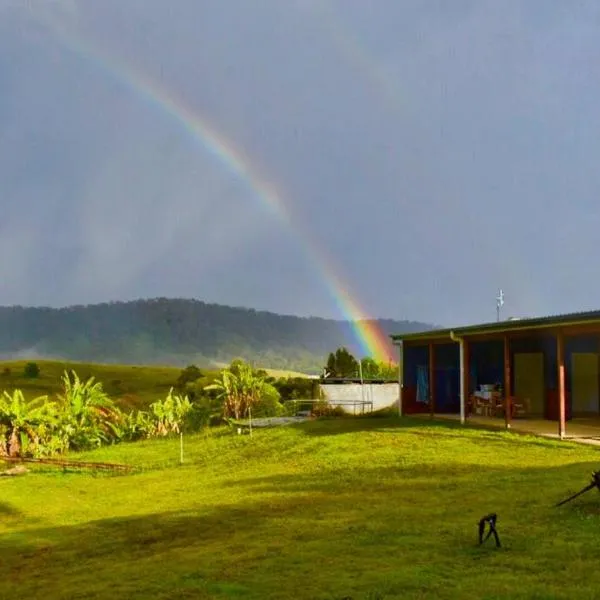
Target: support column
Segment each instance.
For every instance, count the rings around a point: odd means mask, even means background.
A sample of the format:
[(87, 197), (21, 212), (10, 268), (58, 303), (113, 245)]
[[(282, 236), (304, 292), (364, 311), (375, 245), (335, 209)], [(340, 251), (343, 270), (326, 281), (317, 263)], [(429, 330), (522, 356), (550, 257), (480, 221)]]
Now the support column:
[(467, 343), (464, 339), (460, 339), (459, 342), (460, 364), (460, 421), (463, 425), (465, 422), (465, 412), (466, 400), (468, 392), (468, 350)]
[(510, 355), (510, 343), (509, 336), (505, 334), (504, 339), (504, 399), (505, 421), (506, 430), (510, 428), (511, 414), (512, 409), (511, 400), (512, 395), (511, 382)]
[(403, 343), (401, 340), (398, 344), (398, 351), (399, 355), (398, 366), (398, 380), (399, 386), (398, 409), (398, 416), (402, 417), (403, 413), (403, 388), (404, 354)]
[(557, 358), (558, 376), (557, 380), (558, 388), (559, 415), (558, 424), (558, 432), (560, 439), (564, 439), (566, 427), (565, 425), (566, 403), (565, 376), (565, 364), (564, 360), (565, 356), (564, 345), (564, 335), (562, 331), (559, 331), (556, 336), (557, 344)]
[(433, 343), (429, 343), (429, 397), (430, 415), (432, 419), (434, 417), (435, 409), (435, 348)]

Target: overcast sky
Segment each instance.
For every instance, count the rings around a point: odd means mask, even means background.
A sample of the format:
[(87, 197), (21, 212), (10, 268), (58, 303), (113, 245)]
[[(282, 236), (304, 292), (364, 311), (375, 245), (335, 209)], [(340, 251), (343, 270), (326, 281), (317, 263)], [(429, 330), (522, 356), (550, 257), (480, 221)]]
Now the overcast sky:
[[(600, 5), (597, 1), (498, 0), (338, 0), (0, 0), (0, 304), (61, 305), (155, 296), (186, 297), (302, 315), (341, 316), (315, 257), (326, 257), (369, 315), (453, 325), (495, 319), (495, 295), (500, 285), (506, 294), (505, 316), (528, 316), (600, 308), (600, 272), (597, 266), (600, 223)], [(209, 123), (216, 133), (247, 160), (247, 167), (277, 187), (291, 217), (288, 223), (264, 205), (253, 186), (186, 130), (174, 115), (126, 82), (133, 72)]]

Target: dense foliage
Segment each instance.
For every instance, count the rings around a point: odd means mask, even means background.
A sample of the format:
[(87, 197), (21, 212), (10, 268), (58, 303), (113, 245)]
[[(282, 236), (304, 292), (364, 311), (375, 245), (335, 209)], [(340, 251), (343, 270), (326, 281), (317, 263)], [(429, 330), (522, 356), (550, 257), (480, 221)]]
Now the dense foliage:
[(324, 374), (325, 378), (358, 378), (362, 375), (365, 380), (373, 380), (377, 379), (390, 380), (397, 380), (398, 374), (398, 366), (391, 362), (378, 361), (369, 357), (362, 358), (360, 361), (355, 358), (346, 347), (340, 347), (336, 351), (329, 354), (324, 370)]
[[(163, 437), (188, 431), (197, 431), (212, 424), (224, 421), (295, 414), (299, 410), (311, 410), (314, 416), (333, 416), (340, 413), (323, 401), (318, 379), (306, 377), (272, 377), (264, 370), (253, 366), (241, 359), (235, 359), (222, 371), (206, 371), (193, 364), (182, 369), (166, 395), (139, 408), (116, 403), (102, 383), (93, 376), (82, 378), (75, 370), (64, 370), (59, 391), (27, 400), (22, 390), (17, 387), (0, 395), (0, 456), (43, 456), (98, 447), (102, 445), (154, 437)], [(361, 365), (364, 379), (393, 378), (397, 376), (397, 367), (365, 358), (359, 362), (344, 346), (329, 355), (326, 370), (328, 377), (357, 377)], [(37, 362), (24, 363), (22, 383), (41, 376), (41, 370)], [(4, 369), (5, 381), (10, 378), (10, 370)], [(112, 380), (111, 386), (115, 389), (122, 387)], [(41, 385), (37, 378), (34, 387)]]
[[(347, 345), (357, 355), (360, 349), (348, 343), (354, 340), (352, 325), (347, 322), (316, 318), (302, 318), (178, 299), (156, 299), (72, 307), (60, 309), (13, 307), (0, 307), (0, 357), (9, 358), (24, 354), (71, 360), (131, 364), (168, 364), (183, 365), (192, 362), (206, 368), (217, 363), (227, 363), (240, 356), (258, 366), (320, 374), (323, 358), (331, 348)], [(381, 320), (377, 323), (385, 333), (414, 331), (430, 328), (427, 324), (403, 321)]]
[[(195, 431), (221, 420), (278, 416), (287, 412), (282, 400), (312, 398), (315, 388), (312, 380), (299, 378), (272, 378), (264, 371), (254, 369), (243, 360), (235, 359), (229, 367), (219, 372), (206, 373), (194, 365), (187, 366), (178, 377), (177, 388), (172, 387), (165, 398), (153, 401), (146, 410), (121, 410), (94, 376), (84, 380), (73, 370), (64, 372), (61, 381), (61, 391), (55, 397), (41, 396), (27, 401), (21, 389), (5, 392), (0, 397), (0, 456), (46, 456), (74, 450), (91, 449), (102, 445), (181, 433), (186, 430)], [(296, 405), (290, 405), (289, 410), (296, 410)]]

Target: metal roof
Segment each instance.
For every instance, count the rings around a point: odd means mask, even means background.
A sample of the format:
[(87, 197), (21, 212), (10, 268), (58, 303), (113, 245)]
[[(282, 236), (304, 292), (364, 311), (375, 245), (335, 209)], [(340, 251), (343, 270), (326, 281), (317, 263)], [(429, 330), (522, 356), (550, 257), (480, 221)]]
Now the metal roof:
[(519, 330), (552, 328), (558, 326), (570, 326), (588, 324), (596, 322), (600, 324), (600, 310), (595, 310), (532, 318), (512, 319), (499, 322), (490, 322), (481, 324), (441, 329), (434, 329), (415, 333), (399, 334), (390, 334), (393, 342), (417, 340), (429, 340), (450, 337), (454, 335), (459, 337), (467, 335), (478, 335), (494, 333), (502, 333)]

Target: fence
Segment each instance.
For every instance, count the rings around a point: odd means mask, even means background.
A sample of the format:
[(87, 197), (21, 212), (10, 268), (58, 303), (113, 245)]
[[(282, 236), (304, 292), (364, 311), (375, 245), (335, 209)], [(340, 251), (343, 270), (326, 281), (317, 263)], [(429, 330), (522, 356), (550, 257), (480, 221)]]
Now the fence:
[(352, 414), (362, 414), (373, 411), (373, 403), (372, 399), (359, 400), (353, 399), (328, 399), (324, 400), (310, 399), (303, 399), (299, 400), (290, 400), (285, 403), (286, 408), (296, 416), (309, 416), (313, 411), (314, 404), (327, 405), (333, 408), (340, 407), (347, 412), (351, 412), (347, 408), (352, 408)]

